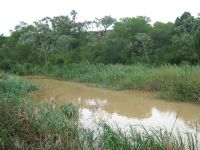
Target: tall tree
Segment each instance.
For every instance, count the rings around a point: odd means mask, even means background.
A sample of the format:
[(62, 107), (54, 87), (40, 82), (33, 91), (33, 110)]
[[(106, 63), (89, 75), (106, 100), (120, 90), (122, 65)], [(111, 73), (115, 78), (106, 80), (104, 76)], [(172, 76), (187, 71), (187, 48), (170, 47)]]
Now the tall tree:
[(122, 38), (128, 40), (134, 40), (135, 38), (135, 34), (138, 33), (149, 33), (152, 27), (151, 26), (149, 22), (150, 22), (150, 19), (148, 17), (140, 16), (138, 17), (127, 18), (123, 18), (118, 22), (116, 22), (113, 28), (114, 28), (114, 32), (117, 37)]
[(153, 26), (151, 33), (152, 34), (150, 34), (154, 44), (154, 48), (156, 49), (157, 48), (162, 47), (166, 45), (171, 44), (171, 40), (173, 35), (174, 35), (174, 24), (172, 23), (166, 23), (156, 22)]
[(103, 28), (104, 32), (106, 32), (109, 27), (113, 25), (116, 21), (116, 19), (111, 17), (112, 16), (104, 16), (104, 17), (100, 19), (96, 18), (97, 19), (93, 22), (95, 22), (97, 27)]
[(135, 36), (137, 40), (135, 41), (138, 47), (138, 50), (140, 50), (144, 52), (146, 59), (147, 63), (151, 62), (150, 61), (149, 57), (149, 53), (151, 53), (152, 48), (153, 44), (150, 36), (149, 36), (145, 33), (137, 33)]
[(70, 13), (71, 17), (72, 15), (72, 20), (75, 25), (75, 23), (77, 14), (79, 14), (75, 11), (77, 10), (72, 10)]
[(176, 33), (179, 35), (184, 34), (190, 34), (194, 33), (194, 30), (195, 32), (197, 26), (194, 16), (193, 16), (188, 12), (184, 12), (179, 18), (178, 16), (175, 22), (176, 29)]
[(194, 43), (197, 50), (198, 50), (199, 56), (200, 58), (200, 27), (195, 31), (194, 38)]
[(64, 34), (66, 35), (70, 34), (72, 27), (72, 25), (69, 17), (67, 16), (55, 16), (57, 17), (53, 17), (52, 21), (51, 19), (52, 23), (52, 30), (58, 34), (60, 35)]

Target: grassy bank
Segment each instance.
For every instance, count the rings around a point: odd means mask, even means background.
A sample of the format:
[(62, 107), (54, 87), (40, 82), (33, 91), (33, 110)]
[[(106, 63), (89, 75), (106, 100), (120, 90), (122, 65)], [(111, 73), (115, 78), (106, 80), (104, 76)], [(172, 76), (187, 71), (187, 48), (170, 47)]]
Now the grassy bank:
[(149, 131), (143, 130), (146, 132), (140, 133), (131, 127), (131, 133), (124, 133), (119, 129), (115, 130), (103, 122), (97, 125), (99, 133), (96, 133), (89, 129), (84, 129), (78, 121), (78, 108), (71, 103), (63, 106), (59, 109), (54, 109), (46, 104), (38, 104), (24, 98), (24, 95), (32, 91), (37, 89), (37, 87), (29, 82), (18, 77), (6, 74), (1, 74), (0, 83), (0, 149), (106, 149), (110, 150), (111, 149), (115, 150), (120, 149), (134, 150), (138, 149), (146, 150), (165, 149), (198, 149), (198, 144), (194, 135), (187, 133), (185, 140), (181, 135), (175, 136), (164, 129), (153, 129)]
[(198, 103), (200, 102), (200, 66), (187, 66), (189, 65), (181, 66), (173, 66), (167, 65), (156, 68), (151, 66), (143, 65), (138, 64), (138, 65), (127, 66), (121, 65), (108, 65), (98, 64), (94, 65), (88, 64), (70, 64), (61, 67), (57, 66), (30, 66), (26, 65), (13, 68), (12, 72), (16, 73), (25, 74), (40, 74), (62, 78), (82, 82), (93, 84), (99, 86), (111, 88), (116, 89), (131, 89), (142, 90), (159, 91), (161, 98), (172, 99), (183, 101), (192, 101)]
[[(36, 86), (16, 76), (12, 76), (7, 74), (1, 74), (0, 85), (0, 117), (0, 149), (45, 149), (74, 148), (78, 147), (78, 137), (78, 127), (77, 122), (71, 119), (71, 115), (78, 114), (78, 109), (72, 109), (75, 111), (71, 111), (71, 105), (62, 106), (62, 112), (53, 109), (47, 105), (40, 105), (33, 102), (24, 98), (24, 95), (31, 91), (38, 89)], [(70, 119), (65, 119), (67, 117)]]

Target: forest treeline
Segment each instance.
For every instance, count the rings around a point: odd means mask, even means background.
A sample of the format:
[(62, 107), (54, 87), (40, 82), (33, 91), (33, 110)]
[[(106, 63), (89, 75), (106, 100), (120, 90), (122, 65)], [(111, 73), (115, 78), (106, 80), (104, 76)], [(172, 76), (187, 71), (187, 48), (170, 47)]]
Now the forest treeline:
[(69, 63), (85, 63), (122, 64), (127, 64), (146, 63), (154, 65), (169, 64), (187, 64), (196, 65), (200, 63), (200, 17), (194, 17), (189, 12), (185, 12), (176, 19), (174, 23), (170, 22), (168, 23), (156, 22), (152, 25), (150, 22), (150, 18), (142, 16), (121, 18), (119, 21), (109, 15), (102, 18), (97, 18), (93, 21), (78, 22), (76, 19), (77, 15), (76, 11), (72, 10), (69, 16), (57, 16), (52, 18), (46, 17), (31, 24), (29, 24), (22, 22), (11, 31), (9, 36), (0, 35), (0, 68), (4, 70), (8, 70), (16, 65), (38, 65), (42, 64), (51, 65), (63, 65)]

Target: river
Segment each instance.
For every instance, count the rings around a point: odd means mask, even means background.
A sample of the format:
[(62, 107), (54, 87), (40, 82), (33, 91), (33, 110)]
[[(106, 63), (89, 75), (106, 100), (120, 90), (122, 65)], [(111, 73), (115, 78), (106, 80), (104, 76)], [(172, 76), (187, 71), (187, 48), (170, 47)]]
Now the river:
[(31, 94), (31, 96), (34, 100), (48, 103), (52, 100), (54, 100), (57, 107), (58, 107), (69, 102), (75, 103), (80, 109), (80, 121), (85, 127), (90, 128), (95, 128), (94, 122), (98, 122), (103, 120), (112, 126), (120, 128), (124, 131), (127, 131), (131, 125), (137, 127), (143, 125), (146, 129), (151, 128), (157, 128), (161, 127), (166, 129), (171, 132), (171, 131), (176, 132), (178, 131), (182, 133), (189, 132), (197, 132), (199, 137), (200, 115), (200, 105), (196, 104), (182, 102), (168, 101), (156, 98), (155, 92), (138, 91), (132, 90), (127, 90), (117, 91), (106, 89), (99, 88), (86, 86), (85, 84), (81, 83), (59, 80), (42, 76), (25, 76), (25, 78), (40, 86), (40, 90), (37, 91)]

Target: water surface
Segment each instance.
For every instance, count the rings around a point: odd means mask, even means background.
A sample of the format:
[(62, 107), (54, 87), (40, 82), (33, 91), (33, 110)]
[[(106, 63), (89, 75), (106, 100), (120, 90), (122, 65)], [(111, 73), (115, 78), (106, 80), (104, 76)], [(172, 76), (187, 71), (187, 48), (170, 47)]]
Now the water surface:
[(79, 83), (58, 80), (41, 76), (27, 76), (25, 77), (40, 86), (40, 90), (31, 94), (34, 100), (50, 103), (53, 99), (58, 107), (69, 102), (73, 102), (77, 104), (80, 108), (80, 122), (86, 127), (94, 128), (94, 122), (97, 122), (101, 120), (106, 120), (106, 122), (114, 127), (115, 126), (122, 128), (124, 130), (128, 130), (130, 125), (137, 126), (142, 124), (146, 128), (154, 128), (163, 127), (170, 131), (173, 129), (173, 132), (177, 131), (182, 132), (197, 132), (194, 130), (198, 130), (200, 123), (200, 105), (188, 103), (178, 102), (171, 102), (163, 100), (156, 98), (155, 93), (149, 92), (129, 90), (115, 91), (111, 90), (92, 87), (89, 87), (83, 84)]

